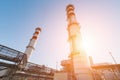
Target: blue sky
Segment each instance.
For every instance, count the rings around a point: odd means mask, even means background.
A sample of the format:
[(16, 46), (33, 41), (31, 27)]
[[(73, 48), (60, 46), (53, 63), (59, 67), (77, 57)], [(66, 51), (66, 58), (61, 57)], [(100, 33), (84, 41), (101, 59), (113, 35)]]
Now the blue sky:
[(120, 11), (120, 1), (118, 0), (0, 0), (0, 44), (7, 46), (20, 51), (24, 52), (27, 45), (34, 32), (34, 29), (39, 26), (42, 28), (42, 31), (37, 42), (37, 44), (34, 51), (29, 60), (31, 62), (43, 65), (43, 64), (50, 67), (56, 68), (56, 64), (58, 63), (58, 68), (60, 65), (60, 61), (64, 59), (67, 59), (69, 52), (68, 41), (67, 43), (68, 37), (67, 28), (66, 13), (65, 9), (68, 4), (73, 4), (75, 7), (75, 13), (78, 21), (81, 26), (81, 30), (83, 41), (87, 46), (85, 47), (87, 54), (92, 56), (95, 63), (109, 62), (112, 63), (114, 62), (108, 53), (110, 50), (118, 63), (120, 63)]

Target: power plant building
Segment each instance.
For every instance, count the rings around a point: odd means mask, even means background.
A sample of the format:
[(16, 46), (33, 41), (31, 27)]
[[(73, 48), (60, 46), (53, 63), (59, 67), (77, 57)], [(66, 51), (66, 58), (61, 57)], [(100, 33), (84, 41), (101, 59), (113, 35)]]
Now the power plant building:
[(70, 53), (69, 58), (70, 59), (61, 61), (61, 66), (62, 64), (63, 68), (62, 70), (55, 73), (54, 76), (54, 80), (61, 80), (61, 78), (63, 78), (62, 80), (120, 80), (120, 65), (118, 64), (99, 64), (97, 65), (93, 63), (92, 58), (93, 57), (88, 57), (83, 47), (82, 43), (82, 39), (80, 31), (81, 26), (78, 23), (76, 19), (75, 12), (74, 14), (74, 9), (75, 9), (73, 5), (72, 6), (71, 4), (66, 7), (67, 16), (68, 26), (67, 28), (68, 32), (68, 40), (70, 44), (70, 51), (71, 49)]
[(88, 56), (86, 53), (86, 52), (83, 47), (81, 34), (80, 29), (81, 31), (81, 27), (77, 21), (76, 16), (74, 11), (75, 7), (71, 4), (69, 4), (66, 8), (67, 20), (68, 24), (67, 28), (68, 34), (68, 39), (70, 46), (70, 52), (67, 60), (62, 60), (61, 63), (62, 68), (61, 70), (57, 70), (46, 66), (44, 65), (39, 65), (34, 63), (28, 62), (28, 60), (34, 49), (37, 41), (37, 39), (41, 31), (41, 28), (36, 28), (34, 33), (27, 47), (26, 48), (25, 52), (22, 52), (8, 47), (3, 45), (0, 45), (0, 80), (120, 80), (120, 64), (114, 64), (104, 63), (94, 64), (92, 60), (92, 57), (88, 57)]

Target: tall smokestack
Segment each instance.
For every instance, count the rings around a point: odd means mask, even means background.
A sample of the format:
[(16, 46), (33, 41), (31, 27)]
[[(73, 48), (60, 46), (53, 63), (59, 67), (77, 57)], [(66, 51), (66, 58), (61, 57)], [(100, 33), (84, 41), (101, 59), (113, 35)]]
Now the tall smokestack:
[(73, 76), (73, 80), (93, 80), (91, 69), (91, 68), (88, 57), (85, 50), (84, 50), (82, 42), (82, 38), (80, 30), (81, 30), (81, 27), (77, 21), (74, 10), (76, 8), (71, 4), (69, 4), (66, 8), (67, 16), (68, 26), (67, 31), (68, 29), (68, 34), (70, 46), (70, 51), (71, 49), (70, 53), (71, 63), (71, 72)]
[(27, 58), (28, 60), (30, 56), (34, 49), (34, 47), (35, 45), (40, 32), (41, 32), (41, 28), (37, 27), (39, 28), (36, 28), (34, 33), (31, 39), (30, 40), (30, 41), (27, 47), (26, 46), (25, 54), (27, 54)]

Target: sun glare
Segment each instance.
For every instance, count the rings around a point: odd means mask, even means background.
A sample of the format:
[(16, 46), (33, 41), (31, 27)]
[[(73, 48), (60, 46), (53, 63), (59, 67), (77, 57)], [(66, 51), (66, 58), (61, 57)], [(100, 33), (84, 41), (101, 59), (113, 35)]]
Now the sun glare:
[(92, 44), (91, 46), (90, 41), (86, 40), (84, 40), (83, 43), (83, 47), (89, 56), (90, 55), (90, 51), (92, 48)]

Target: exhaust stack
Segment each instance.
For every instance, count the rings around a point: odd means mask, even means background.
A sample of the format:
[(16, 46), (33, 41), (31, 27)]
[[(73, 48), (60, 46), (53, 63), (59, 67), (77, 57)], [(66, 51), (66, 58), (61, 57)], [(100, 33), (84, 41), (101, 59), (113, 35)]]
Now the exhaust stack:
[(27, 60), (28, 60), (31, 54), (35, 48), (34, 47), (36, 43), (38, 37), (41, 31), (41, 28), (37, 27), (39, 28), (36, 28), (34, 33), (31, 39), (30, 40), (30, 41), (27, 47), (26, 46), (25, 54), (27, 54)]

